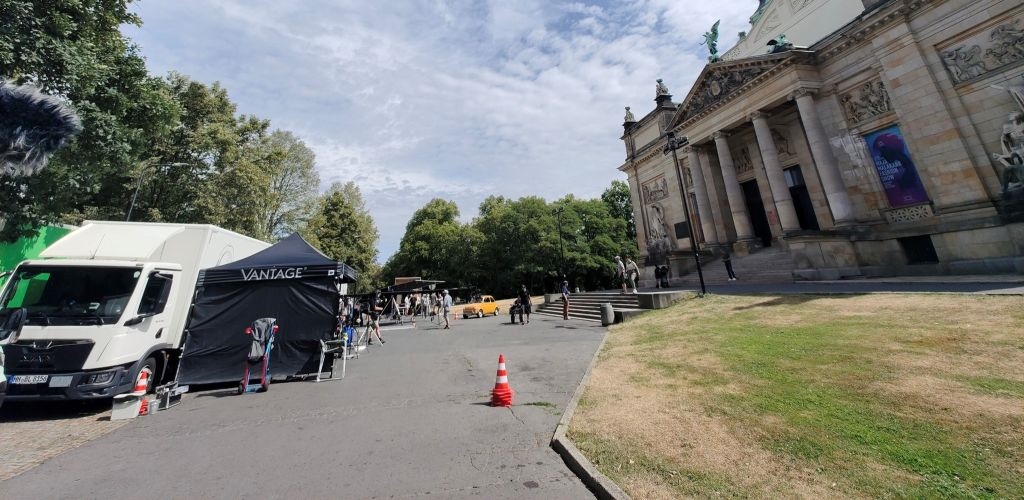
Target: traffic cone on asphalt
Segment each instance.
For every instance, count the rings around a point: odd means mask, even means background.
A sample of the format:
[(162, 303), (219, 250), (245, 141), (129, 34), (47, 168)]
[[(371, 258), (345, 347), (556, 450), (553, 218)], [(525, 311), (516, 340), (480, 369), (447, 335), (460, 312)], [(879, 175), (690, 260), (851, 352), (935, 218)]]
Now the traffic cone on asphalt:
[(138, 415), (144, 415), (148, 414), (148, 404), (146, 397), (149, 379), (149, 373), (146, 371), (141, 371), (134, 387), (132, 395), (140, 398), (141, 402)]
[(513, 392), (509, 385), (504, 356), (500, 353), (498, 363), (499, 363), (495, 386), (492, 392), (491, 406), (497, 406), (508, 407), (512, 405), (513, 397)]
[(149, 373), (145, 371), (140, 372), (140, 373), (132, 393), (134, 395), (139, 395), (143, 396), (146, 394), (148, 386), (148, 381)]

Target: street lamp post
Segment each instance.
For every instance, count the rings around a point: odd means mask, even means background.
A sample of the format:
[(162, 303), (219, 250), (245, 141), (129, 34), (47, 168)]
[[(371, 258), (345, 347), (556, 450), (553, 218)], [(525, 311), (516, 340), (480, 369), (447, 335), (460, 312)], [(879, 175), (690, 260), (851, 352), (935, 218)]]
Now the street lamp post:
[(694, 229), (687, 201), (687, 189), (684, 182), (682, 172), (680, 168), (676, 150), (689, 144), (687, 138), (678, 139), (673, 132), (668, 132), (666, 136), (667, 141), (664, 149), (663, 154), (667, 155), (671, 153), (678, 179), (683, 207), (688, 229), (688, 234), (694, 258), (701, 288), (701, 295), (706, 295), (706, 288), (702, 272), (700, 256), (695, 236)]
[(560, 274), (561, 279), (565, 280), (564, 265), (564, 254), (562, 238), (561, 223), (561, 215), (564, 209), (560, 207), (554, 211), (557, 219), (558, 233), (559, 242), (560, 258)]
[[(129, 208), (126, 214), (126, 222), (129, 221), (135, 204), (143, 182), (146, 170), (145, 165), (140, 171), (139, 177), (131, 200)], [(154, 168), (164, 166), (175, 167), (188, 165), (185, 163), (169, 163), (167, 164), (157, 164)]]

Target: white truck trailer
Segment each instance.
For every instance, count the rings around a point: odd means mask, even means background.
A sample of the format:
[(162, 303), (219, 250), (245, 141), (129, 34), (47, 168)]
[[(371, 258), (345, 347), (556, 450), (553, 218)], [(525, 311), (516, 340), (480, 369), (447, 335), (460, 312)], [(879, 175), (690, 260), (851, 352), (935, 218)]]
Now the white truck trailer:
[(18, 338), (3, 345), (8, 390), (7, 401), (109, 398), (130, 391), (145, 376), (150, 389), (174, 377), (199, 271), (244, 258), (268, 247), (267, 243), (210, 225), (85, 221), (81, 227), (49, 246), (38, 259), (20, 262), (0, 293), (0, 307), (6, 314), (24, 307), (26, 320)]

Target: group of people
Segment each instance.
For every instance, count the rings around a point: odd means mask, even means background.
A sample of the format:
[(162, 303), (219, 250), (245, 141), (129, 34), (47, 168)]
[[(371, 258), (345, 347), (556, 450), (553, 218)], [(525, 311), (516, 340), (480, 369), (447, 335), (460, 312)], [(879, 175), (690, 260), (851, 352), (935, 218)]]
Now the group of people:
[[(628, 256), (624, 262), (621, 256), (615, 256), (617, 270), (617, 274), (621, 282), (622, 289), (622, 293), (628, 293), (628, 288), (632, 288), (632, 293), (637, 293), (637, 282), (639, 275), (639, 269), (636, 263)], [(669, 267), (667, 266), (655, 266), (654, 273), (657, 288), (669, 288)], [(730, 252), (726, 250), (721, 257), (727, 272), (729, 281), (734, 281), (738, 279), (734, 271)]]
[[(510, 322), (515, 325), (517, 314), (519, 319), (519, 324), (524, 325), (530, 323), (530, 315), (532, 311), (532, 299), (526, 285), (522, 285), (513, 304), (510, 308)], [(569, 284), (567, 280), (563, 280), (561, 285), (560, 294), (560, 299), (562, 303), (562, 316), (564, 320), (569, 320), (570, 295)]]
[(412, 316), (412, 321), (415, 326), (415, 317), (420, 314), (433, 320), (437, 319), (439, 325), (444, 324), (443, 329), (450, 329), (450, 319), (454, 301), (447, 290), (433, 293), (407, 294), (403, 297), (391, 295), (386, 297), (379, 289), (373, 296), (358, 301), (352, 296), (342, 298), (339, 309), (339, 322), (342, 329), (348, 327), (365, 326), (368, 330), (368, 345), (374, 345), (374, 337), (382, 346), (385, 342), (381, 335), (380, 324), (381, 316), (389, 315), (399, 320), (406, 315)]
[(639, 269), (636, 263), (629, 257), (626, 258), (624, 263), (622, 257), (617, 255), (615, 257), (618, 272), (618, 276), (621, 282), (622, 289), (622, 293), (628, 293), (627, 286), (632, 289), (632, 293), (637, 293), (637, 288), (636, 283), (639, 276)]

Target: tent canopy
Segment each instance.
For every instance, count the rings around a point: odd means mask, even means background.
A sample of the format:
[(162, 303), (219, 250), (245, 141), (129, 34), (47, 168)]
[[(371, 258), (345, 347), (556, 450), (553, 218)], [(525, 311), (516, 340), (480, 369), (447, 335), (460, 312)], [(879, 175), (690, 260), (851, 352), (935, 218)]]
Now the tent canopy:
[(333, 277), (338, 281), (345, 283), (352, 283), (356, 281), (357, 271), (343, 263), (337, 262), (324, 255), (308, 243), (296, 232), (272, 246), (243, 259), (231, 263), (201, 271), (197, 286), (203, 286), (211, 284), (289, 279), (298, 279), (318, 277)]
[(320, 340), (329, 339), (338, 325), (338, 281), (353, 282), (357, 274), (351, 267), (331, 260), (312, 247), (296, 233), (280, 242), (247, 258), (225, 265), (204, 270), (200, 273), (195, 300), (187, 328), (178, 377), (181, 384), (215, 383), (240, 380), (252, 340), (244, 331), (258, 317), (276, 317), (279, 330), (271, 356), (271, 370), (276, 378), (316, 372), (319, 360)]

